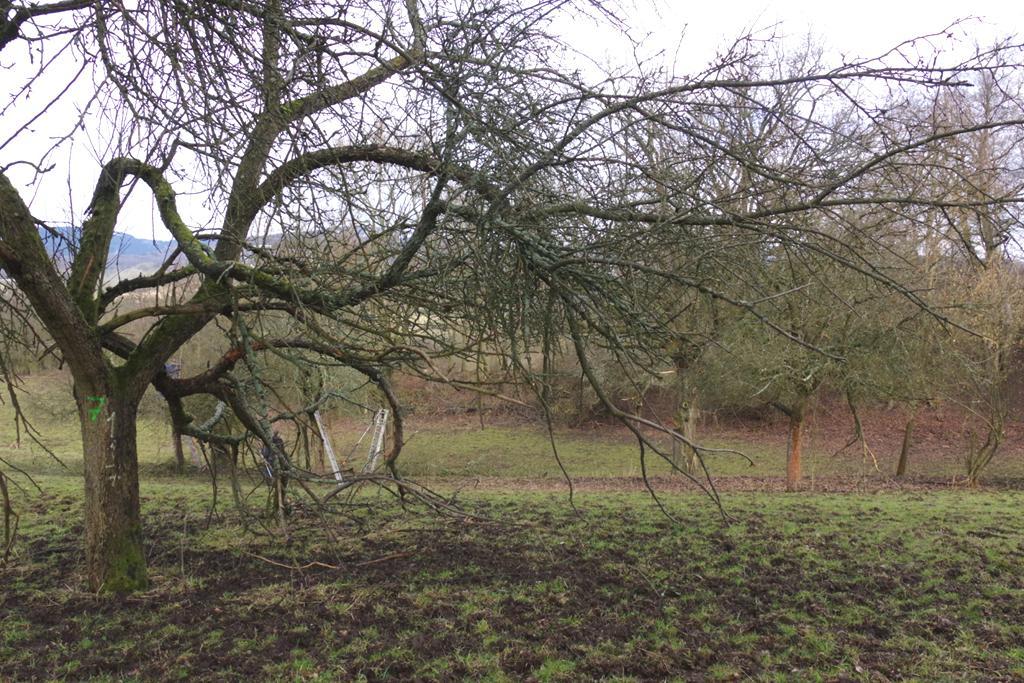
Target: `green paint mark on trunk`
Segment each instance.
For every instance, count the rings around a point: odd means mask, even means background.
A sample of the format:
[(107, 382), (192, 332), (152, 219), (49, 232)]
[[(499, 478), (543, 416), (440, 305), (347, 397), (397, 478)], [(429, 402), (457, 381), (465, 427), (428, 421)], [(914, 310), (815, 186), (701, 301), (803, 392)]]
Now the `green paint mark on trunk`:
[(89, 396), (86, 401), (93, 402), (97, 402), (98, 404), (88, 410), (91, 421), (95, 422), (102, 410), (106, 402), (106, 397), (100, 396)]

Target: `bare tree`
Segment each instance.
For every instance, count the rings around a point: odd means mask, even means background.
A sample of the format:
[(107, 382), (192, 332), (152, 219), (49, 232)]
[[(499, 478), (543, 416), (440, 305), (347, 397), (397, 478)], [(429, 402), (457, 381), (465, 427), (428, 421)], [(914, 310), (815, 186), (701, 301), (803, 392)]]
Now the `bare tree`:
[[(278, 492), (294, 474), (274, 437), (275, 399), (260, 357), (279, 353), (297, 364), (327, 362), (351, 368), (376, 386), (397, 417), (387, 460), (393, 475), (403, 439), (400, 406), (387, 378), (390, 367), (404, 367), (444, 382), (434, 359), (488, 346), (527, 381), (535, 378), (523, 356), (563, 329), (596, 393), (637, 435), (642, 459), (657, 449), (648, 431), (669, 429), (611, 404), (588, 358), (600, 348), (634, 372), (653, 371), (664, 356), (666, 324), (676, 312), (674, 305), (651, 305), (666, 286), (685, 287), (756, 313), (758, 305), (676, 269), (680, 254), (716, 231), (813, 251), (892, 286), (922, 306), (920, 297), (877, 269), (858, 250), (856, 223), (846, 222), (818, 242), (803, 239), (815, 222), (784, 219), (853, 205), (908, 206), (951, 201), (919, 191), (880, 192), (878, 174), (932, 142), (956, 136), (957, 131), (925, 132), (881, 140), (859, 135), (877, 123), (868, 84), (924, 88), (948, 83), (996, 54), (983, 55), (972, 65), (923, 67), (877, 60), (787, 73), (732, 69), (760, 58), (745, 41), (702, 74), (678, 79), (641, 70), (590, 82), (559, 59), (567, 48), (546, 31), (553, 12), (575, 8), (606, 17), (601, 3), (495, 1), (487, 4), (382, 0), (358, 2), (212, 0), (190, 4), (145, 0), (133, 8), (101, 1), (62, 14), (53, 35), (70, 42), (91, 68), (89, 108), (66, 139), (91, 126), (110, 141), (84, 222), (70, 241), (70, 268), (61, 273), (39, 235), (49, 227), (32, 212), (10, 176), (27, 168), (42, 172), (53, 158), (15, 159), (0, 168), (0, 264), (29, 303), (73, 377), (86, 463), (86, 557), (92, 588), (128, 592), (146, 584), (138, 490), (135, 419), (142, 395), (151, 384), (166, 398), (178, 432), (216, 443), (239, 444), (186, 412), (186, 398), (215, 396), (268, 451)], [(148, 192), (177, 249), (157, 272), (104, 285), (111, 241), (126, 196)], [(763, 158), (756, 147), (730, 146), (702, 114), (736, 107), (799, 131), (789, 149), (802, 151), (796, 166), (785, 149)], [(227, 342), (220, 359), (195, 377), (171, 378), (164, 370), (169, 358), (215, 320), (223, 320)], [(622, 143), (633, 129), (671, 131), (688, 152), (683, 180), (650, 182), (656, 161), (645, 147)], [(705, 180), (724, 156), (744, 172), (746, 202), (707, 191)], [(179, 283), (187, 295), (140, 308), (118, 307), (126, 295)], [(200, 196), (213, 217), (209, 226), (190, 225), (179, 209), (177, 190)], [(776, 107), (778, 90), (796, 84), (801, 107)], [(848, 123), (837, 130), (834, 109), (852, 101)], [(849, 154), (837, 154), (838, 137), (855, 139)], [(124, 330), (146, 320), (145, 332), (132, 338)], [(762, 315), (779, 334), (809, 345)], [(41, 83), (52, 76), (45, 67), (34, 77)], [(270, 322), (288, 319), (284, 333)], [(1020, 124), (1000, 119), (991, 128)]]
[(924, 181), (934, 183), (939, 191), (960, 201), (929, 212), (922, 224), (938, 276), (935, 287), (945, 305), (957, 310), (959, 319), (975, 334), (958, 334), (949, 339), (944, 348), (955, 362), (945, 394), (970, 415), (964, 464), (969, 484), (976, 485), (984, 468), (995, 458), (1005, 437), (1004, 431), (1010, 412), (1009, 382), (1021, 337), (1021, 292), (1019, 267), (1014, 256), (1019, 247), (1020, 205), (1002, 198), (1020, 197), (1024, 188), (1024, 156), (1020, 129), (986, 126), (988, 122), (1022, 116), (1020, 74), (998, 74), (984, 70), (972, 76), (970, 89), (943, 88), (936, 93), (930, 105), (918, 107), (919, 115), (926, 114), (928, 126), (941, 130), (975, 129), (931, 150), (936, 160), (923, 175)]

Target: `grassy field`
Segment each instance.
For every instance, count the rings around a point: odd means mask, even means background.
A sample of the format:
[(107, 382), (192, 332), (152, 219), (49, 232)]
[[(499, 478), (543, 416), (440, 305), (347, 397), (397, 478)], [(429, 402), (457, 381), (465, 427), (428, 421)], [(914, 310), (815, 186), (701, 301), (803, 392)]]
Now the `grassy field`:
[[(428, 423), (418, 426), (414, 421), (415, 434), (403, 451), (402, 470), (411, 476), (444, 477), (494, 477), (563, 478), (553, 455), (547, 430), (535, 425), (500, 425), (481, 428), (463, 425), (447, 426)], [(560, 458), (571, 476), (590, 477), (641, 477), (641, 467), (636, 440), (626, 430), (605, 427), (599, 430), (565, 429), (556, 430), (556, 441)], [(759, 440), (728, 433), (710, 433), (701, 438), (701, 445), (717, 449), (733, 449), (742, 453), (712, 452), (705, 455), (705, 462), (715, 477), (783, 477), (786, 469), (786, 446), (776, 438)], [(854, 447), (836, 457), (833, 448), (812, 445), (804, 454), (804, 475), (810, 487), (816, 478), (853, 477), (883, 480), (890, 478), (895, 470), (896, 452), (878, 453), (877, 462)], [(963, 466), (956, 458), (941, 457), (922, 449), (912, 463), (911, 476), (937, 481), (962, 478)], [(1024, 460), (1015, 454), (993, 461), (985, 476), (990, 480), (1019, 479), (1024, 483)], [(671, 467), (658, 456), (647, 452), (647, 472), (654, 476), (671, 475)], [(654, 439), (668, 452), (668, 445)]]
[[(212, 491), (206, 474), (173, 477), (168, 429), (157, 413), (140, 421), (144, 522), (152, 584), (147, 592), (125, 598), (96, 597), (83, 589), (81, 456), (76, 423), (55, 389), (43, 387), (27, 400), (46, 439), (66, 464), (60, 466), (34, 446), (0, 448), (0, 456), (33, 475), (42, 490), (13, 490), (21, 522), (15, 554), (0, 572), (0, 680), (535, 680), (1024, 681), (1024, 493), (1017, 460), (1007, 458), (999, 486), (974, 492), (947, 485), (955, 463), (920, 459), (935, 476), (896, 486), (861, 458), (811, 454), (807, 480), (817, 490), (794, 494), (742, 490), (741, 481), (768, 490), (779, 485), (784, 455), (776, 440), (735, 442), (756, 461), (753, 468), (736, 456), (715, 456), (712, 469), (722, 476), (724, 516), (708, 497), (689, 491), (652, 460), (664, 512), (640, 488), (637, 451), (626, 436), (607, 430), (563, 430), (557, 435), (562, 462), (582, 483), (571, 506), (544, 430), (528, 426), (413, 422), (403, 471), (457, 498), (469, 517), (439, 516), (366, 491), (340, 513), (325, 518), (296, 502), (287, 544), (270, 519), (244, 526), (223, 489), (216, 514), (208, 515)], [(358, 421), (334, 421), (339, 451), (358, 430)], [(2, 443), (14, 441), (7, 414), (0, 414)]]
[(674, 523), (640, 494), (581, 494), (575, 513), (562, 495), (518, 492), (469, 494), (465, 508), (490, 521), (439, 517), (389, 506), (359, 508), (330, 525), (331, 539), (318, 518), (300, 507), (292, 518), (293, 542), (242, 532), (231, 515), (204, 526), (208, 489), (200, 483), (146, 482), (143, 490), (153, 587), (143, 594), (119, 600), (85, 594), (79, 552), (81, 500), (75, 478), (44, 476), (46, 495), (18, 501), (25, 514), (16, 562), (0, 571), (0, 679), (139, 680), (660, 680), (1012, 680), (1024, 677), (1024, 515), (1024, 493), (942, 492), (858, 495), (729, 494), (725, 503), (733, 521), (724, 520), (706, 498), (691, 494), (670, 495), (665, 501)]
[[(539, 425), (498, 423), (482, 429), (474, 424), (410, 420), (410, 437), (399, 461), (404, 475), (420, 478), (487, 477), (496, 478), (563, 479), (546, 430)], [(640, 478), (642, 469), (635, 439), (625, 430), (606, 426), (599, 429), (557, 429), (555, 434), (559, 457), (571, 476), (590, 478)], [(0, 457), (32, 473), (47, 474), (82, 471), (79, 428), (74, 414), (46, 415), (35, 421), (45, 435), (44, 443), (60, 458), (61, 464), (23, 437), (21, 448), (14, 448), (15, 430), (6, 407), (0, 407)], [(718, 449), (735, 449), (743, 454), (711, 452), (704, 457), (713, 476), (727, 480), (732, 477), (783, 478), (787, 451), (775, 436), (761, 440), (745, 435), (712, 432), (702, 439), (702, 445)], [(805, 485), (814, 490), (816, 481), (838, 477), (887, 481), (895, 468), (895, 452), (879, 452), (877, 463), (855, 448), (836, 456), (833, 449), (813, 444), (804, 452)], [(143, 474), (164, 477), (174, 469), (170, 429), (165, 417), (144, 415), (139, 421), (139, 456)], [(921, 449), (913, 455), (910, 477), (935, 482), (950, 482), (963, 477), (963, 465), (954, 457)], [(998, 457), (985, 472), (985, 479), (998, 483), (1010, 479), (1024, 484), (1024, 460), (1018, 452), (1007, 452)], [(339, 454), (349, 454), (366, 425), (351, 419), (332, 420), (332, 440)], [(649, 451), (646, 460), (648, 474), (655, 477), (671, 475), (670, 465)], [(357, 467), (366, 456), (364, 442), (352, 455)]]

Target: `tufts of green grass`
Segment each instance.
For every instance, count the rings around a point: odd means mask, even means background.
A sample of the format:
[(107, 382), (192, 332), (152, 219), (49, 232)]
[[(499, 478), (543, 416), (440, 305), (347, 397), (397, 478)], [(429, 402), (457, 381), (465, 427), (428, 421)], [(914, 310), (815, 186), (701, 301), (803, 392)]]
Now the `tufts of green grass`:
[[(959, 492), (822, 495), (729, 494), (725, 500), (728, 520), (705, 498), (684, 493), (664, 497), (672, 522), (643, 495), (581, 493), (576, 514), (558, 494), (505, 492), (462, 494), (465, 506), (494, 523), (466, 522), (386, 506), (356, 523), (333, 521), (334, 543), (327, 540), (319, 517), (295, 513), (290, 546), (273, 537), (244, 535), (231, 515), (210, 525), (181, 523), (185, 514), (198, 520), (210, 494), (200, 482), (147, 482), (144, 491), (152, 590), (123, 602), (84, 594), (79, 544), (80, 492), (70, 477), (43, 477), (44, 499), (17, 494), (24, 530), (13, 565), (0, 570), (0, 679), (160, 679), (357, 680), (404, 679), (545, 680), (819, 680), (856, 679), (977, 680), (1012, 679), (1024, 670), (1024, 581), (1017, 568), (1024, 553), (1023, 493)], [(313, 561), (323, 565), (287, 570)]]

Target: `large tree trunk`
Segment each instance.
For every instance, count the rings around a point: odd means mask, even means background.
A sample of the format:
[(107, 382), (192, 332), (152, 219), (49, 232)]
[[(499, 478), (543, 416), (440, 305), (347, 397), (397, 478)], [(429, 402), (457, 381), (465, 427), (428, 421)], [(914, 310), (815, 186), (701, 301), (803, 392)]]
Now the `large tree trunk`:
[(91, 589), (100, 592), (126, 593), (142, 589), (148, 586), (141, 523), (137, 455), (136, 428), (138, 401), (115, 395), (104, 396), (79, 391), (76, 386), (76, 397), (79, 408), (85, 466), (85, 543), (88, 580)]
[(802, 410), (793, 410), (790, 415), (790, 431), (787, 464), (787, 491), (798, 491), (801, 475), (802, 437), (805, 418)]

